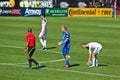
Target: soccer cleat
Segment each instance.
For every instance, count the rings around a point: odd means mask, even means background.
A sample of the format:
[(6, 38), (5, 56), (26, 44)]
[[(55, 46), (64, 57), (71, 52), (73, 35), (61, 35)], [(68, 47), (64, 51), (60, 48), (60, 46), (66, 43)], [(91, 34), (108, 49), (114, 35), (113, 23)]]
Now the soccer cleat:
[(97, 67), (100, 65), (96, 64), (96, 68)]
[(88, 66), (91, 67), (96, 67), (94, 66)]
[(36, 66), (36, 69), (39, 69), (40, 67), (40, 65), (38, 63)]
[(65, 68), (65, 69), (70, 67), (67, 65), (63, 67)]
[(40, 50), (46, 50), (48, 49), (44, 47)]
[(96, 66), (92, 65), (88, 67), (98, 67), (98, 64), (94, 65)]

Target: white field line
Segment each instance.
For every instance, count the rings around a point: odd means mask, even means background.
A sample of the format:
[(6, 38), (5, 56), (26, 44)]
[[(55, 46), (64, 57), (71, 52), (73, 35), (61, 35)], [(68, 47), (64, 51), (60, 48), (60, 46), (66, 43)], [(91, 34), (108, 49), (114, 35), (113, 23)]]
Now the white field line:
[[(0, 47), (12, 48), (23, 49), (24, 49), (24, 47), (12, 46), (4, 45), (0, 45)], [(49, 50), (45, 50), (35, 49), (38, 50), (43, 51), (51, 53), (54, 53), (61, 54), (61, 52), (53, 51)]]
[(0, 63), (0, 65), (1, 65), (5, 66), (3, 65), (10, 66), (15, 66), (26, 67), (25, 65), (21, 65), (12, 63)]
[[(24, 47), (12, 46), (4, 45), (0, 45), (0, 47), (11, 48), (24, 49)], [(38, 62), (41, 63), (45, 63), (52, 62), (56, 62), (63, 61), (65, 59), (61, 59), (57, 60), (53, 60), (49, 61)], [(53, 53), (61, 54), (62, 53), (54, 51), (46, 50), (40, 50), (43, 51)], [(14, 63), (17, 64), (28, 64), (26, 63)], [(36, 49), (39, 50), (41, 49)], [(10, 64), (10, 63), (9, 62), (9, 64)]]
[(57, 71), (68, 72), (81, 74), (92, 75), (105, 77), (109, 77), (116, 78), (120, 78), (120, 76), (112, 75), (110, 75), (98, 73), (85, 72), (79, 71), (69, 70), (61, 69), (49, 68), (42, 68), (48, 70)]
[[(0, 65), (9, 65), (13, 66), (11, 65), (15, 66), (13, 65), (17, 66), (26, 67), (23, 65), (28, 63), (4, 63), (0, 62)], [(59, 59), (57, 60), (44, 61), (38, 63), (50, 63), (63, 61), (65, 59)]]
[[(57, 60), (44, 61), (38, 63), (51, 63), (63, 61), (65, 59), (59, 59)], [(29, 64), (27, 63), (11, 63), (14, 64)], [(0, 64), (1, 64), (1, 63), (0, 62)], [(9, 63), (8, 62), (8, 64), (9, 64)]]
[[(97, 76), (106, 77), (116, 78), (120, 78), (120, 76), (110, 75), (97, 73), (85, 72), (72, 70), (61, 69), (51, 68), (41, 68), (47, 70), (57, 71), (62, 72), (60, 71), (64, 72), (68, 72), (80, 74), (91, 75)], [(12, 66), (25, 67), (27, 66), (18, 64), (9, 63), (0, 63), (0, 65), (7, 65), (8, 67), (8, 65)]]

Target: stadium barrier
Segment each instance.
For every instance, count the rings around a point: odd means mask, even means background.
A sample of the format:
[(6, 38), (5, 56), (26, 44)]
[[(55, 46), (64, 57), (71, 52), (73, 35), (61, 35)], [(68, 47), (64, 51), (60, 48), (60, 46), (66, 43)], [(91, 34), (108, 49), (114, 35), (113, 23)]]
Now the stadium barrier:
[(45, 8), (21, 8), (21, 15), (24, 16), (40, 16), (41, 14), (45, 14)]
[(68, 11), (68, 17), (112, 17), (112, 8), (69, 8)]
[(116, 15), (119, 15), (120, 17), (120, 8), (117, 8), (116, 11)]
[(67, 17), (68, 15), (68, 8), (46, 8), (46, 13), (45, 11), (46, 15), (46, 16), (57, 17)]
[(112, 17), (113, 15), (112, 8), (20, 8), (22, 9), (18, 8), (0, 8), (0, 15), (3, 16), (40, 16), (42, 14), (46, 14), (46, 16), (51, 17)]
[(21, 16), (21, 11), (20, 13), (21, 9), (19, 8), (0, 8), (0, 16)]

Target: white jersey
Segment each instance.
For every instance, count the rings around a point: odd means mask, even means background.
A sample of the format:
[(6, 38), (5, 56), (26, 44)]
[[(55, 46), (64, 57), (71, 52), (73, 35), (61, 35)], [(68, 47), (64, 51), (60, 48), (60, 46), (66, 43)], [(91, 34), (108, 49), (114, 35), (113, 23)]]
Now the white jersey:
[(42, 21), (42, 27), (41, 32), (43, 32), (45, 28), (45, 24), (47, 27), (47, 19), (45, 17)]
[(91, 42), (87, 44), (87, 47), (89, 51), (90, 54), (93, 48), (95, 50), (92, 52), (96, 53), (100, 53), (101, 49), (102, 49), (102, 45), (99, 43), (95, 42)]

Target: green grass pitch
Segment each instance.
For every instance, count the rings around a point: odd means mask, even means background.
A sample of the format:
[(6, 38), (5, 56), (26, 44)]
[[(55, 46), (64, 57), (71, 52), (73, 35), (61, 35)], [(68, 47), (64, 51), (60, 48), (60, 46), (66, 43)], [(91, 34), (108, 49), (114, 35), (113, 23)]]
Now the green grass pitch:
[[(40, 17), (0, 17), (0, 80), (120, 80), (120, 18), (115, 19), (113, 18), (77, 18), (57, 17), (47, 17), (48, 21), (48, 28), (47, 43), (47, 47), (50, 48), (46, 51), (42, 51), (40, 50), (41, 46), (38, 39), (36, 39), (37, 43), (37, 49), (33, 57), (38, 61), (41, 63), (42, 68), (38, 70), (34, 69), (30, 70), (27, 70), (26, 67), (28, 66), (26, 57), (27, 55), (23, 52), (23, 48), (25, 45), (25, 37), (27, 33), (27, 28), (30, 27), (34, 30), (33, 31), (37, 38), (40, 29), (41, 21)], [(73, 66), (67, 69), (64, 69), (63, 67), (65, 63), (63, 59), (63, 57), (60, 53), (61, 49), (61, 47), (57, 46), (57, 42), (61, 40), (62, 33), (61, 32), (60, 28), (63, 24), (67, 26), (69, 31), (71, 34), (71, 47), (70, 56), (71, 54), (70, 62)], [(82, 49), (81, 47), (81, 43), (84, 42), (89, 42), (91, 41), (95, 41), (99, 42), (103, 45), (103, 49), (102, 53), (98, 55), (99, 59), (99, 62), (100, 66), (95, 68), (89, 68), (86, 64), (87, 62), (88, 52), (86, 49)]]

